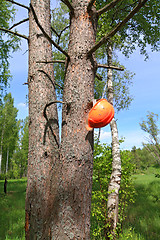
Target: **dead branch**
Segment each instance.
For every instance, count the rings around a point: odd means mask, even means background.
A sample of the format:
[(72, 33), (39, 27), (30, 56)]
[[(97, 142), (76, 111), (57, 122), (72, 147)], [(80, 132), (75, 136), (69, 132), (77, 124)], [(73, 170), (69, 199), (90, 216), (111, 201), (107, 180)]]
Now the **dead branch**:
[(51, 30), (57, 35), (58, 38), (59, 36), (59, 35), (55, 29), (51, 26)]
[(123, 0), (114, 0), (108, 4), (101, 9), (100, 8), (97, 12), (98, 16), (100, 16), (100, 15), (114, 7), (118, 2), (122, 1)]
[(95, 1), (96, 0), (90, 0), (89, 5), (88, 3), (87, 11), (89, 12), (91, 9)]
[(67, 26), (62, 30), (61, 31), (59, 35), (59, 38), (57, 44), (59, 44), (62, 33), (68, 28), (69, 28), (69, 25)]
[(100, 74), (96, 73), (96, 76), (98, 80), (102, 81), (103, 78), (102, 77)]
[(9, 2), (10, 2), (19, 6), (27, 9), (28, 11), (29, 9), (29, 7), (25, 5), (19, 3), (12, 0), (5, 0)]
[(117, 33), (129, 20), (142, 8), (148, 0), (142, 0), (144, 1), (140, 1), (136, 6), (121, 22), (117, 24), (113, 30), (105, 35), (102, 39), (91, 48), (88, 53), (88, 57), (90, 55), (103, 45), (105, 43)]
[(21, 21), (17, 23), (16, 23), (11, 27), (8, 29), (10, 30), (19, 25), (29, 20), (29, 18), (25, 18), (27, 19), (24, 19)]
[(108, 68), (106, 69), (110, 68), (108, 69), (113, 69), (121, 71), (124, 71), (124, 68), (114, 66), (110, 66), (103, 64), (98, 64), (98, 66), (96, 67), (101, 68)]
[(35, 63), (43, 63), (47, 64), (52, 63), (61, 63), (65, 64), (65, 60), (53, 60), (51, 61), (38, 61)]
[(7, 29), (0, 27), (0, 31), (3, 31), (7, 33), (10, 33), (16, 36), (23, 38), (27, 40), (29, 40), (27, 36), (17, 33), (19, 32), (14, 32), (8, 29)]
[(63, 90), (63, 87), (59, 85), (59, 84), (54, 81), (52, 81), (52, 80), (48, 73), (47, 73), (43, 70), (37, 70), (40, 72), (44, 73), (48, 78), (53, 86), (55, 87), (55, 85), (59, 87), (59, 88)]
[(69, 9), (71, 14), (74, 14), (74, 9), (70, 2), (68, 1), (70, 0), (61, 0)]
[(36, 14), (34, 9), (31, 3), (30, 5), (31, 9), (35, 20), (38, 26), (44, 35), (48, 40), (51, 44), (52, 44), (60, 51), (68, 58), (70, 58), (67, 52), (63, 50), (60, 46), (53, 41), (43, 28), (39, 22), (39, 21)]

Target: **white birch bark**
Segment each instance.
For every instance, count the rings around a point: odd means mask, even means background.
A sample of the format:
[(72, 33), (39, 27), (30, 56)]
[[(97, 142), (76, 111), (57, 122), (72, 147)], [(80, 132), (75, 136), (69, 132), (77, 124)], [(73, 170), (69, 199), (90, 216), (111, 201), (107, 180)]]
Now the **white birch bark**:
[(9, 156), (9, 147), (7, 150), (7, 155), (6, 168), (6, 174), (8, 172), (8, 168)]
[[(107, 205), (108, 219), (111, 224), (111, 232), (114, 233), (114, 231), (117, 225), (118, 219), (118, 211), (119, 197), (119, 193), (121, 178), (121, 166), (120, 149), (119, 145), (118, 132), (117, 125), (115, 119), (116, 118), (113, 118), (110, 124), (112, 139), (112, 172), (108, 189), (108, 201)], [(112, 105), (113, 103), (113, 82), (112, 77), (113, 79), (112, 73), (112, 69), (108, 69), (107, 80), (108, 84), (107, 88), (108, 92), (107, 91), (108, 100)], [(108, 65), (110, 66), (112, 63), (112, 47), (111, 43), (109, 43), (107, 52), (108, 58)]]

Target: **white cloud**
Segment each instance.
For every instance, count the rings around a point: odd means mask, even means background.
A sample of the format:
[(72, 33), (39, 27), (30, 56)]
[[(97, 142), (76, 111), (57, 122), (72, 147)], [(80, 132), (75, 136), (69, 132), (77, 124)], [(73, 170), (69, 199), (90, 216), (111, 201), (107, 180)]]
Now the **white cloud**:
[(19, 108), (28, 108), (27, 104), (20, 102), (22, 103), (18, 103), (17, 106)]
[[(100, 142), (103, 143), (110, 142), (111, 140), (111, 132), (107, 131), (105, 131), (102, 129), (101, 128), (100, 137)], [(98, 135), (99, 134), (99, 130), (95, 130), (95, 135)]]

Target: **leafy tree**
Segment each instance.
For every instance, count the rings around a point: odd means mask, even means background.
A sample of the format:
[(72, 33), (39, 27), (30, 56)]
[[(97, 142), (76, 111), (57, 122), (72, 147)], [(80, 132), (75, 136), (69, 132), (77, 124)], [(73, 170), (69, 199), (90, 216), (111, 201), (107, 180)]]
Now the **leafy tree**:
[(140, 124), (141, 129), (147, 133), (149, 134), (149, 136), (148, 140), (149, 144), (144, 144), (145, 147), (151, 152), (154, 157), (155, 158), (156, 158), (158, 163), (160, 164), (160, 144), (159, 135), (160, 131), (157, 124), (158, 118), (158, 114), (156, 114), (152, 112), (148, 112), (147, 116), (147, 120), (143, 120)]
[(5, 173), (9, 170), (10, 166), (10, 161), (15, 149), (18, 139), (18, 133), (17, 116), (17, 112), (18, 112), (17, 108), (14, 107), (14, 100), (11, 95), (11, 93), (9, 93), (4, 96), (4, 99), (1, 111), (0, 122), (1, 122), (0, 129), (0, 145), (1, 165), (1, 172)]
[(9, 174), (10, 174), (10, 177), (15, 178), (22, 178), (23, 176), (27, 176), (27, 172), (28, 154), (28, 142), (29, 138), (28, 133), (28, 118), (27, 116), (24, 120), (20, 121), (19, 134), (20, 134), (19, 139), (19, 141), (16, 148), (11, 160), (12, 167)]
[[(108, 192), (108, 188), (112, 171), (112, 148), (104, 144), (96, 144), (94, 151), (94, 157), (93, 180), (92, 200), (91, 223), (91, 239), (113, 239), (110, 229), (111, 225), (108, 221), (107, 212)], [(126, 217), (126, 213), (129, 203), (134, 201), (134, 197), (135, 191), (132, 180), (132, 175), (134, 170), (134, 166), (131, 160), (131, 156), (130, 152), (124, 151), (121, 152), (122, 166), (122, 176), (120, 193), (119, 206), (118, 205), (119, 210), (118, 219), (119, 219), (118, 224), (115, 230), (115, 236), (119, 235), (122, 230), (122, 225)]]
[(4, 89), (8, 86), (9, 80), (11, 77), (9, 69), (9, 59), (11, 50), (13, 52), (19, 48), (19, 41), (18, 37), (11, 34), (8, 34), (8, 37), (6, 38), (3, 31), (1, 31), (2, 28), (9, 29), (9, 24), (13, 22), (15, 14), (15, 10), (11, 3), (8, 2), (4, 0), (1, 0), (0, 3), (0, 98)]
[(148, 150), (149, 147), (151, 148), (151, 146), (150, 146), (146, 146), (150, 144), (148, 144), (142, 148), (143, 149), (139, 148), (138, 149), (134, 146), (131, 151), (131, 156), (132, 162), (135, 166), (135, 171), (140, 172), (141, 172), (151, 166), (155, 165), (155, 158), (153, 157), (153, 153), (149, 151)]

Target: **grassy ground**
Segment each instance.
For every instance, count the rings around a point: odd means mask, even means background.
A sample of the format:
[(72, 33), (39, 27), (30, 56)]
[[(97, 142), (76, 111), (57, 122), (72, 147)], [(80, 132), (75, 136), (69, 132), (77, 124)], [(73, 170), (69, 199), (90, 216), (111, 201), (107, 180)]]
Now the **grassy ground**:
[(121, 238), (122, 240), (126, 239), (143, 240), (159, 240), (160, 238), (160, 178), (155, 177), (155, 174), (160, 174), (160, 169), (150, 168), (149, 170), (142, 174), (141, 174), (134, 176), (135, 180), (135, 185), (137, 193), (135, 202), (129, 209), (124, 227), (123, 237)]
[[(135, 185), (137, 192), (135, 203), (130, 206), (124, 226), (123, 231), (123, 236), (119, 239), (124, 240), (160, 240), (160, 178), (155, 177), (155, 174), (160, 174), (160, 169), (150, 168), (148, 171), (134, 176)], [(21, 180), (9, 180), (7, 188), (8, 188), (8, 192), (6, 195), (3, 193), (3, 189), (4, 181), (0, 181), (0, 240), (24, 240), (24, 234), (25, 204), (25, 200), (26, 178)]]
[(23, 179), (19, 180), (8, 180), (7, 189), (7, 194), (4, 194), (3, 191), (4, 181), (0, 181), (0, 240), (11, 240), (9, 239), (19, 240), (24, 239), (24, 229), (25, 221), (24, 223), (25, 215), (25, 197), (26, 183), (26, 179)]

